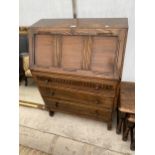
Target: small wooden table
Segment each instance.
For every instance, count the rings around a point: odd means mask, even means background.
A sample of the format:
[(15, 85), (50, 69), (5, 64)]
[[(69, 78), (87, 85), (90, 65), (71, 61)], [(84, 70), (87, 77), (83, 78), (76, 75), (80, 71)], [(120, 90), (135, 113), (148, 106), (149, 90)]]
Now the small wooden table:
[(131, 82), (123, 82), (121, 83), (120, 92), (119, 101), (117, 117), (117, 128), (116, 130), (117, 134), (120, 134), (123, 126), (123, 140), (126, 141), (128, 136), (129, 131), (130, 131), (131, 137), (131, 145), (130, 147), (133, 151), (134, 149), (134, 137), (133, 132), (135, 125), (135, 92), (135, 83)]

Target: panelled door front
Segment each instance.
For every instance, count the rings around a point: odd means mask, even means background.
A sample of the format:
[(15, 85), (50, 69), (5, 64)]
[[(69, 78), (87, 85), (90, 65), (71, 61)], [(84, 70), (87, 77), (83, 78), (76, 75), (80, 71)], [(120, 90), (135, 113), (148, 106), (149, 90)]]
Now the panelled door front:
[(76, 72), (80, 71), (85, 72), (89, 72), (92, 74), (96, 74), (103, 75), (101, 74), (109, 75), (114, 73), (115, 65), (117, 58), (116, 53), (117, 55), (117, 37), (93, 36), (82, 36), (62, 35), (64, 36), (58, 35), (49, 35), (39, 34), (41, 35), (36, 35), (35, 40), (35, 45), (34, 62), (36, 66), (43, 68), (52, 68), (56, 67), (58, 69), (71, 72)]

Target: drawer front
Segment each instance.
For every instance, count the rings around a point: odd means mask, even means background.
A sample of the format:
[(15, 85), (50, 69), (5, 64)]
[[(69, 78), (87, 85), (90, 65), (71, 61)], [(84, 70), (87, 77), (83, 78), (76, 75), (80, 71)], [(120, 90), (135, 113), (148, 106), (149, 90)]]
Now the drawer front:
[(60, 89), (59, 88), (69, 89), (86, 92), (90, 94), (96, 94), (107, 97), (115, 97), (115, 93), (116, 89), (115, 86), (108, 84), (110, 85), (105, 84), (89, 82), (80, 81), (64, 79), (47, 77), (40, 76), (36, 76), (37, 81), (40, 86), (44, 86), (49, 87), (56, 88)]
[(99, 109), (95, 108), (91, 108), (87, 106), (80, 105), (80, 104), (78, 105), (70, 102), (58, 100), (53, 99), (45, 98), (45, 101), (48, 108), (52, 110), (57, 111), (67, 112), (69, 113), (81, 115), (90, 117), (103, 120), (105, 121), (109, 121), (111, 118), (112, 114), (113, 113), (109, 111), (104, 109), (104, 110)]
[(91, 95), (87, 94), (87, 92), (84, 93), (78, 92), (74, 90), (67, 90), (67, 91), (64, 89), (59, 89), (44, 87), (40, 87), (41, 93), (43, 97), (47, 97), (55, 99), (59, 99), (69, 101), (74, 102), (78, 104), (79, 103), (85, 105), (93, 106), (97, 107), (104, 108), (111, 110), (113, 109), (113, 106), (114, 98), (107, 98), (95, 95)]

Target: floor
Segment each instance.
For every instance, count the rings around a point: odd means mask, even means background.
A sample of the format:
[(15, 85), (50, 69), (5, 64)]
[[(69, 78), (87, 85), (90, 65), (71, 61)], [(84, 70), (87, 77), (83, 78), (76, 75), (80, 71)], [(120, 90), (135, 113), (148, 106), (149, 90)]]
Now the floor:
[(22, 155), (50, 155), (48, 154), (43, 152), (35, 149), (24, 146), (20, 145), (19, 150), (19, 154)]
[[(36, 149), (52, 155), (134, 155), (135, 153), (129, 149), (130, 147), (130, 141), (124, 142), (122, 139), (121, 135), (117, 135), (115, 130), (116, 124), (116, 119), (113, 123), (113, 129), (110, 131), (107, 130), (107, 125), (103, 122), (94, 120), (67, 114), (63, 113), (55, 113), (54, 117), (50, 117), (47, 111), (38, 109), (31, 108), (20, 106), (20, 143), (21, 145)], [(19, 88), (20, 92), (20, 100), (32, 101), (40, 104), (44, 104), (39, 92), (33, 81), (30, 81), (29, 85), (26, 88), (22, 82)]]
[(19, 100), (32, 102), (40, 104), (44, 104), (44, 102), (37, 87), (36, 86), (35, 82), (30, 78), (28, 80), (28, 86), (25, 86), (25, 85), (24, 81), (21, 82), (19, 88)]

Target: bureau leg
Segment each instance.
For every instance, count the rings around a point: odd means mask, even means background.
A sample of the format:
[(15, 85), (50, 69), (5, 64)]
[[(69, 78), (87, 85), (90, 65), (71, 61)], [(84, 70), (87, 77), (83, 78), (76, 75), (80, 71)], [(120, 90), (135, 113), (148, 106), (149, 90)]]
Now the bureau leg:
[(49, 115), (52, 116), (54, 116), (54, 111), (49, 111)]
[(112, 129), (112, 122), (111, 121), (107, 123), (107, 129), (110, 130)]
[(117, 128), (119, 121), (119, 111), (117, 107), (117, 114), (116, 112), (117, 116), (117, 121), (116, 128)]

